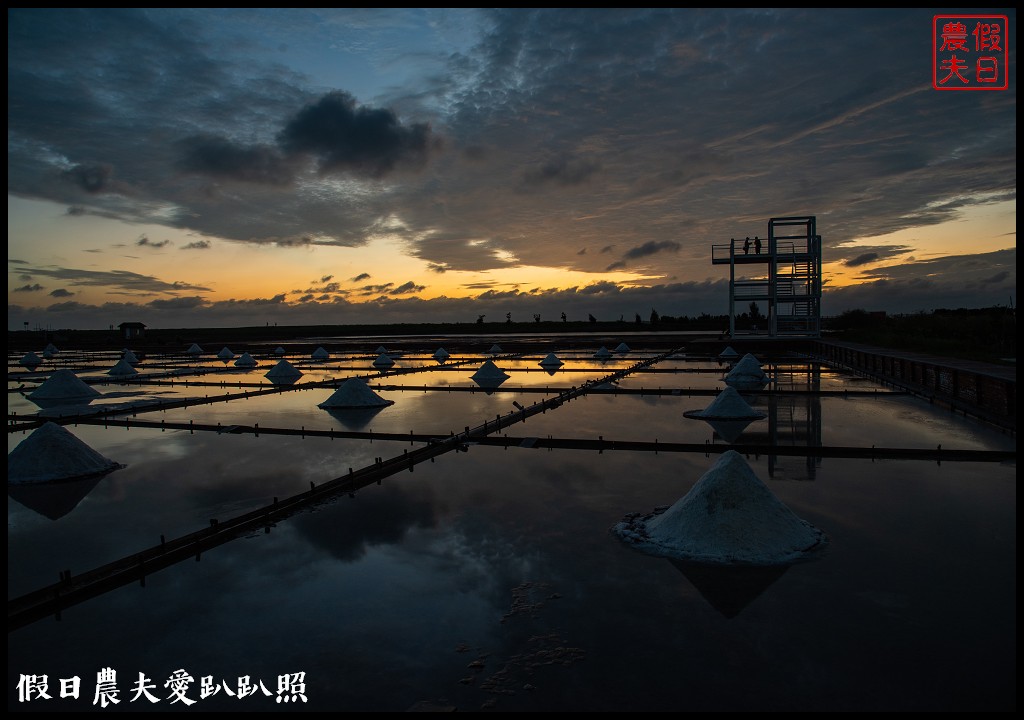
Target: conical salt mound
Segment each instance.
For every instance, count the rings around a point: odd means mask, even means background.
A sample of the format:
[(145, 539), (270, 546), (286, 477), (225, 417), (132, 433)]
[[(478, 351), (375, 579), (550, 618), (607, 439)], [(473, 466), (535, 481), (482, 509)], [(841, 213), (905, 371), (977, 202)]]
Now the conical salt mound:
[(346, 408), (359, 409), (383, 407), (394, 404), (394, 401), (384, 399), (375, 393), (362, 378), (349, 378), (325, 401), (317, 406), (323, 409), (342, 409)]
[(126, 348), (123, 355), (122, 360), (126, 362), (131, 365), (136, 365), (140, 363), (138, 358), (131, 350)]
[(756, 475), (740, 454), (730, 449), (698, 481), (686, 495), (667, 509), (658, 509), (646, 515), (632, 514), (613, 527), (613, 531), (623, 540), (650, 554), (709, 565), (771, 566), (784, 565), (807, 559), (828, 544), (827, 536), (820, 530), (795, 515)]
[(481, 366), (471, 377), (475, 380), (480, 379), (492, 379), (501, 378), (502, 380), (506, 379), (510, 376), (495, 365), (493, 361), (487, 359)]
[(491, 347), (488, 352), (494, 354), (501, 353), (503, 352), (501, 347), (496, 343), (491, 345)]
[(322, 347), (319, 347), (312, 353), (311, 358), (315, 360), (324, 360), (329, 359), (330, 355), (328, 351)]
[(28, 352), (23, 356), (19, 362), (19, 364), (30, 368), (34, 368), (42, 364), (43, 360), (33, 352)]
[(433, 355), (434, 359), (441, 361), (448, 359), (450, 356), (448, 352), (442, 347), (436, 350)]
[(382, 345), (379, 345), (375, 352), (379, 354), (386, 354), (387, 352), (386, 348)]
[(107, 371), (107, 374), (113, 376), (129, 376), (138, 375), (138, 371), (124, 358), (122, 358), (111, 369)]
[(612, 354), (606, 347), (602, 346), (593, 356), (594, 358), (603, 359), (607, 359), (612, 357)]
[(277, 384), (286, 384), (294, 382), (304, 374), (293, 366), (286, 360), (282, 359), (264, 375), (268, 379)]
[(251, 368), (257, 367), (258, 363), (248, 352), (244, 352), (234, 364), (237, 367)]
[(203, 350), (198, 344), (194, 343), (186, 350), (186, 354), (193, 355), (199, 355), (203, 353)]
[(282, 356), (286, 354), (286, 350), (283, 347), (279, 346), (274, 351), (275, 355)]
[(393, 360), (387, 355), (382, 353), (372, 363), (374, 367), (381, 368), (385, 368), (393, 366), (395, 364)]
[(495, 389), (507, 380), (510, 376), (498, 367), (491, 360), (487, 360), (470, 378), (479, 386), (486, 389)]
[(629, 346), (623, 342), (615, 348), (614, 352), (622, 354), (631, 352), (631, 350)]
[(44, 350), (45, 351), (55, 355), (59, 352), (56, 346), (51, 343), (49, 343)]
[(223, 360), (229, 360), (234, 359), (235, 355), (229, 348), (225, 346), (219, 353), (218, 351), (217, 357)]
[(98, 453), (60, 425), (48, 421), (19, 444), (8, 456), (8, 484), (37, 483), (86, 477), (112, 471), (123, 466)]
[(719, 358), (727, 359), (736, 358), (740, 356), (731, 346), (727, 346), (721, 353), (719, 353)]
[(755, 409), (746, 402), (735, 388), (728, 386), (704, 410), (690, 411), (683, 414), (688, 418), (726, 420), (749, 420), (766, 418), (766, 414)]
[(55, 354), (48, 349), (43, 350), (43, 358), (47, 360), (53, 359), (54, 355)]
[(553, 353), (549, 353), (545, 358), (540, 361), (539, 365), (546, 368), (552, 368), (561, 366), (564, 363)]
[(768, 378), (762, 369), (760, 364), (754, 356), (748, 353), (735, 365), (725, 378), (725, 382), (729, 385), (743, 389), (759, 389), (767, 383)]
[(91, 399), (102, 395), (98, 391), (91, 387), (75, 375), (71, 370), (61, 369), (52, 373), (48, 379), (27, 396), (30, 400), (58, 400)]

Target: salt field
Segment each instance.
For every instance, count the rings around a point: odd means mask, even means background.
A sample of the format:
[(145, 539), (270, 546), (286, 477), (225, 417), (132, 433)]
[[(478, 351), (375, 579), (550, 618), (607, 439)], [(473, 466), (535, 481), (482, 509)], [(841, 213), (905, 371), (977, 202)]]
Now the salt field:
[[(196, 711), (789, 711), (1015, 711), (1016, 702), (1016, 434), (796, 353), (718, 356), (725, 348), (681, 341), (679, 348), (644, 347), (638, 338), (601, 337), (589, 345), (552, 340), (520, 350), (512, 339), (315, 340), (285, 347), (191, 347), (129, 359), (125, 348), (103, 353), (61, 349), (31, 368), (21, 362), (28, 349), (8, 355), (9, 711), (178, 711), (188, 705)], [(705, 540), (694, 553), (685, 534), (709, 521), (716, 488), (698, 482), (720, 475), (722, 459), (769, 498), (772, 511), (803, 532), (783, 552), (742, 555), (743, 562), (692, 562), (720, 546)], [(39, 427), (65, 432), (106, 462), (103, 475), (37, 456), (29, 479), (17, 481), (28, 441)], [(613, 529), (628, 516), (644, 520), (663, 552), (654, 555)], [(115, 670), (118, 704), (93, 705), (99, 672)], [(727, 382), (735, 364), (749, 357), (758, 365), (747, 384)], [(754, 506), (736, 531), (755, 540), (762, 527)], [(55, 585), (69, 596), (55, 605), (26, 600)], [(62, 680), (78, 677), (80, 695), (62, 697)], [(127, 558), (131, 567), (103, 576), (92, 572)], [(36, 393), (55, 373), (67, 390)], [(45, 675), (49, 697), (23, 694)], [(299, 375), (267, 377), (284, 359)]]

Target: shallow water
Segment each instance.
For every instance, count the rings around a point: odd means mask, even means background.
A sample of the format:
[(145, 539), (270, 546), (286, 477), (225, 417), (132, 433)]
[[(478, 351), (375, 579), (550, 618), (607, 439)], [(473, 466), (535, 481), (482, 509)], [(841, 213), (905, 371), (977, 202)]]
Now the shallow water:
[[(508, 436), (711, 443), (715, 453), (469, 446), (279, 522), (271, 531), (242, 538), (104, 595), (9, 633), (9, 711), (90, 710), (99, 669), (115, 668), (123, 702), (106, 710), (175, 711), (165, 680), (178, 668), (191, 673), (193, 711), (402, 711), (424, 701), (465, 711), (1004, 711), (1015, 709), (1015, 464), (747, 456), (751, 468), (791, 510), (829, 535), (828, 549), (815, 560), (771, 571), (712, 571), (642, 554), (609, 532), (624, 515), (674, 503), (713, 465), (725, 443), (706, 422), (683, 418), (684, 411), (706, 407), (714, 395), (619, 395), (594, 393), (502, 430)], [(158, 543), (309, 488), (422, 444), (396, 441), (217, 433), (68, 424), (68, 429), (99, 452), (126, 465), (89, 486), (63, 488), (64, 498), (8, 496), (9, 598)], [(772, 418), (749, 425), (740, 442), (838, 446), (1016, 450), (1014, 437), (879, 387), (879, 397), (751, 395)], [(377, 432), (447, 435), (548, 396), (515, 391), (543, 377), (556, 389), (580, 384), (579, 377), (515, 371), (498, 393), (450, 391), (441, 378), (467, 386), (475, 364), (456, 374), (434, 366), (403, 378), (438, 390), (379, 390), (396, 403), (372, 415), (363, 426)], [(138, 419), (341, 430), (342, 420), (317, 407), (333, 390), (313, 388), (137, 415)], [(200, 699), (200, 677), (234, 688), (245, 675), (269, 690), (243, 699), (220, 693)], [(47, 675), (53, 699), (18, 702), (17, 683), (23, 674)], [(277, 703), (278, 675), (304, 672), (306, 703)], [(674, 359), (679, 372), (656, 375), (665, 388), (691, 381), (684, 370), (713, 363)], [(159, 703), (130, 699), (140, 672), (152, 680)], [(794, 385), (843, 389), (842, 377), (827, 370)], [(82, 677), (81, 698), (59, 698), (59, 678)], [(570, 363), (601, 377), (605, 366), (581, 357)], [(33, 413), (31, 402), (9, 392), (9, 407)], [(9, 432), (9, 452), (25, 436)]]

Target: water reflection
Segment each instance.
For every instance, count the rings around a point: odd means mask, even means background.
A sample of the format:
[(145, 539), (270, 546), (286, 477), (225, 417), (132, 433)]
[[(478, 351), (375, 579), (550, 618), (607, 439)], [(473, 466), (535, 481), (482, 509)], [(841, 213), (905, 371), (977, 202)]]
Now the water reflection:
[(718, 567), (670, 558), (669, 562), (686, 577), (707, 601), (713, 607), (726, 618), (734, 618), (776, 581), (789, 569), (789, 565), (762, 567)]
[[(748, 462), (787, 506), (831, 535), (828, 561), (756, 572), (709, 572), (637, 553), (607, 531), (624, 513), (681, 497), (714, 462), (716, 454), (534, 449), (472, 445), (315, 508), (146, 578), (146, 587), (126, 586), (9, 634), (9, 688), (26, 672), (84, 679), (103, 666), (164, 679), (178, 667), (199, 676), (261, 678), (271, 689), (280, 673), (307, 672), (308, 711), (404, 711), (421, 701), (442, 699), (460, 711), (589, 711), (1004, 711), (1016, 709), (1015, 467), (1009, 464), (854, 460), (748, 457)], [(76, 430), (93, 448), (128, 465), (94, 486), (74, 510), (51, 521), (8, 495), (9, 598), (53, 582), (66, 567), (79, 572), (236, 514), (260, 507), (410, 448), (411, 443), (97, 427)], [(751, 441), (774, 443), (1014, 449), (1015, 439), (903, 396), (826, 398), (765, 392), (754, 395), (754, 406), (770, 415), (773, 430), (748, 429)], [(709, 427), (681, 419), (684, 410), (706, 404), (711, 395), (685, 396), (686, 384), (722, 388), (715, 375), (679, 372), (627, 378), (619, 388), (676, 387), (681, 395), (591, 394), (507, 429), (509, 435), (706, 442)], [(400, 382), (438, 389), (392, 391), (396, 403), (371, 421), (376, 431), (446, 434), (540, 399), (541, 393), (447, 392), (448, 377), (468, 386), (471, 366), (402, 377)], [(331, 391), (322, 387), (151, 414), (176, 421), (327, 429), (341, 420), (316, 407)], [(247, 706), (223, 694), (198, 701), (197, 710), (280, 710), (272, 698), (251, 698)], [(89, 699), (24, 704), (11, 691), (9, 711), (89, 710)], [(579, 358), (587, 380), (604, 375), (596, 360)], [(183, 396), (217, 391), (176, 385), (169, 390)], [(533, 363), (523, 382), (549, 378)], [(799, 376), (792, 388), (814, 388), (815, 377)], [(679, 370), (715, 365), (679, 358)], [(581, 383), (578, 375), (561, 373), (562, 386)], [(30, 404), (14, 393), (8, 409)]]

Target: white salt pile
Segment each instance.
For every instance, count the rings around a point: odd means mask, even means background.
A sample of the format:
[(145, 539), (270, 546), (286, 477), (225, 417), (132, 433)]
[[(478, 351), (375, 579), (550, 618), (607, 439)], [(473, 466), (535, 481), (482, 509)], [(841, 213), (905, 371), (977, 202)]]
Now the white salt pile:
[(623, 540), (649, 554), (710, 565), (769, 566), (784, 565), (807, 559), (827, 545), (827, 536), (820, 530), (795, 515), (756, 475), (740, 454), (730, 450), (725, 453), (698, 481), (686, 495), (669, 508), (658, 508), (647, 514), (636, 513), (629, 515), (611, 529)]
[(107, 371), (107, 375), (124, 377), (129, 376), (138, 375), (138, 371), (124, 358), (121, 358), (111, 369)]
[(392, 366), (396, 363), (387, 355), (382, 353), (372, 363), (374, 367), (379, 368), (387, 368)]
[(8, 484), (38, 483), (79, 478), (110, 472), (123, 466), (99, 454), (63, 427), (53, 422), (47, 422), (22, 441), (8, 456)]
[(607, 359), (612, 357), (612, 354), (606, 347), (602, 346), (593, 356), (594, 358), (601, 359)]
[(225, 346), (219, 353), (218, 351), (217, 357), (223, 360), (229, 360), (234, 359), (235, 355), (229, 348)]
[(279, 346), (274, 351), (275, 355), (282, 356), (286, 354), (286, 350), (283, 347)]
[(248, 352), (244, 352), (234, 364), (237, 367), (252, 368), (257, 367), (258, 363)]
[(488, 352), (492, 354), (496, 354), (501, 353), (503, 352), (501, 347), (497, 344), (496, 343), (491, 346), (491, 347)]
[(325, 401), (317, 406), (323, 409), (368, 408), (385, 407), (394, 404), (394, 401), (382, 398), (370, 388), (362, 378), (353, 377), (348, 379)]
[(743, 389), (761, 389), (768, 381), (768, 377), (762, 369), (760, 364), (754, 356), (748, 353), (738, 362), (726, 376), (725, 382), (729, 385)]
[(19, 364), (30, 368), (34, 368), (42, 364), (43, 360), (33, 352), (28, 352), (23, 356), (19, 362)]
[(199, 355), (203, 353), (203, 350), (198, 344), (194, 343), (186, 350), (186, 354), (193, 355)]
[(439, 361), (443, 361), (449, 358), (449, 353), (442, 347), (436, 350), (433, 355), (433, 358)]
[(746, 402), (735, 388), (728, 386), (704, 409), (684, 412), (684, 416), (689, 418), (709, 420), (713, 419), (717, 420), (764, 419), (766, 414), (755, 409)]
[(719, 353), (718, 357), (724, 359), (729, 359), (739, 357), (739, 354), (731, 346), (727, 346), (721, 353)]
[(48, 349), (47, 349), (43, 351), (43, 357), (45, 360), (49, 360), (53, 358), (54, 354)]
[(387, 352), (386, 348), (382, 345), (379, 345), (375, 352), (379, 354), (386, 354)]
[(52, 355), (56, 355), (59, 351), (53, 343), (49, 343), (43, 351), (48, 352)]
[(136, 365), (140, 363), (140, 361), (136, 355), (129, 349), (125, 348), (122, 360), (132, 365)]
[(510, 376), (494, 364), (491, 360), (487, 360), (470, 378), (481, 387), (488, 389), (492, 389), (496, 388), (506, 381)]
[(319, 347), (312, 353), (311, 358), (315, 360), (324, 360), (329, 359), (330, 355), (328, 351), (322, 347)]
[(287, 360), (282, 359), (264, 375), (267, 378), (273, 383), (278, 384), (286, 384), (293, 383), (301, 377), (303, 373), (293, 366)]
[(626, 343), (622, 342), (615, 348), (614, 352), (622, 354), (629, 353), (631, 350), (629, 346)]
[(560, 367), (563, 363), (554, 353), (550, 353), (538, 363), (541, 367), (549, 368)]
[(101, 396), (99, 392), (77, 377), (71, 370), (61, 369), (54, 372), (35, 390), (27, 396), (30, 400), (53, 400), (90, 399)]

